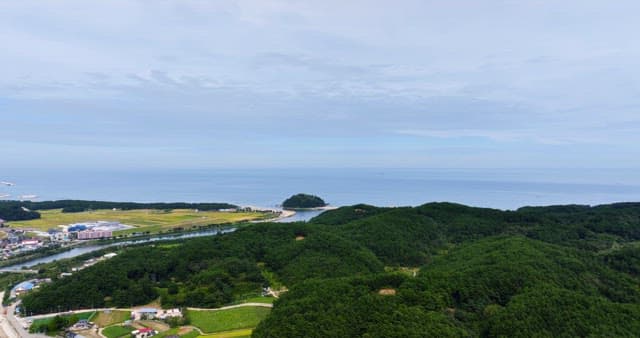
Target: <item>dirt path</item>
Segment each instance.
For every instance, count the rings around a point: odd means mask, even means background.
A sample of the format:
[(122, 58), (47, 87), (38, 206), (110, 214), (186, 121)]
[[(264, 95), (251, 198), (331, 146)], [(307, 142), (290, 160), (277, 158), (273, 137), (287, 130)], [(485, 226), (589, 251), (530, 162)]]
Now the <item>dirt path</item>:
[(217, 308), (212, 309), (210, 308), (194, 308), (190, 307), (186, 308), (189, 310), (198, 311), (218, 311), (236, 308), (243, 307), (260, 307), (273, 308), (273, 304), (267, 303), (244, 303), (240, 304), (228, 306)]

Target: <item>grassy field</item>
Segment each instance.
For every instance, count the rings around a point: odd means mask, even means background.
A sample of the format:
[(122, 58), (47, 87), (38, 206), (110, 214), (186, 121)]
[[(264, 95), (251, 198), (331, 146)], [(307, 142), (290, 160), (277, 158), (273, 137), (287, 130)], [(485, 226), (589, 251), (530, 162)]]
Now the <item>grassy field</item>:
[[(93, 311), (89, 311), (87, 312), (77, 313), (75, 314), (78, 319), (85, 319), (89, 320), (94, 316), (95, 312)], [(52, 319), (53, 321), (54, 316), (50, 317), (33, 320), (33, 324), (49, 323)], [(62, 317), (68, 317), (71, 315), (66, 315)]]
[(226, 331), (208, 335), (201, 335), (196, 338), (250, 338), (253, 330), (251, 329), (239, 329), (241, 330)]
[[(90, 320), (95, 316), (96, 312), (94, 311), (87, 311), (89, 312), (76, 313), (75, 315), (79, 320), (83, 319)], [(33, 320), (32, 326), (39, 326), (42, 324), (48, 325), (54, 318), (54, 316), (50, 317)], [(48, 332), (48, 334), (52, 335), (56, 335), (58, 333), (56, 332)], [(61, 317), (69, 317), (72, 315), (65, 315)]]
[(129, 337), (131, 332), (136, 329), (132, 328), (134, 327), (126, 326), (111, 326), (106, 328), (102, 331), (103, 335), (107, 337), (108, 338), (115, 338), (122, 337), (124, 336)]
[(191, 324), (199, 328), (206, 333), (217, 333), (234, 330), (241, 329), (255, 328), (261, 320), (267, 317), (271, 309), (263, 307), (242, 307), (227, 310), (215, 311), (188, 311)]
[(199, 336), (199, 332), (196, 330), (189, 328), (174, 328), (167, 331), (159, 333), (159, 334), (154, 336), (154, 337), (159, 338), (161, 338), (174, 335), (178, 335), (179, 337), (186, 338), (195, 338)]
[(259, 303), (272, 304), (275, 300), (275, 298), (273, 297), (254, 297), (252, 298), (243, 299), (241, 302), (242, 303)]
[(204, 211), (196, 212), (192, 209), (160, 210), (144, 210), (99, 210), (75, 213), (63, 213), (59, 210), (46, 210), (40, 211), (42, 218), (28, 221), (16, 221), (10, 223), (11, 227), (16, 228), (31, 229), (45, 231), (51, 228), (56, 228), (60, 225), (64, 225), (76, 223), (98, 221), (117, 221), (137, 228), (119, 231), (115, 234), (124, 234), (133, 232), (148, 231), (153, 233), (178, 227), (187, 228), (197, 226), (264, 219), (272, 215), (267, 213), (253, 212), (232, 212)]
[(129, 311), (114, 311), (106, 312), (102, 311), (97, 313), (95, 317), (91, 319), (97, 325), (101, 327), (105, 327), (120, 323), (130, 319), (131, 315)]

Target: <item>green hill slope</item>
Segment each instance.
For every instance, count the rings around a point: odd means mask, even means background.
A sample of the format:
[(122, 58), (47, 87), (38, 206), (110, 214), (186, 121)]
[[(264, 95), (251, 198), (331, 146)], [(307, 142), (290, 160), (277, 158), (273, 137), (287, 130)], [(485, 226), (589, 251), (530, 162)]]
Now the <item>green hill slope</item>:
[[(431, 336), (511, 336), (520, 332), (540, 332), (551, 336), (602, 333), (607, 327), (615, 327), (614, 332), (629, 335), (639, 325), (633, 321), (625, 322), (640, 310), (638, 289), (633, 278), (604, 267), (593, 257), (576, 251), (521, 237), (492, 237), (456, 248), (449, 253), (438, 257), (415, 278), (399, 275), (383, 274), (367, 278), (344, 279), (298, 284), (280, 301), (270, 317), (259, 326), (255, 333), (256, 337), (295, 337), (305, 329), (315, 336), (362, 336), (381, 337), (420, 336), (424, 334)], [(556, 316), (563, 312), (565, 318), (576, 317), (581, 323), (570, 324), (558, 321), (547, 321), (543, 318)], [(380, 290), (394, 290), (395, 295), (381, 295)], [(513, 318), (517, 325), (513, 326), (501, 319)], [(609, 311), (619, 311), (622, 317), (611, 316)], [(528, 325), (532, 325), (529, 331), (520, 331)], [(590, 325), (589, 319), (599, 320)], [(566, 311), (575, 311), (570, 316)], [(287, 321), (285, 328), (280, 325)]]
[[(358, 205), (325, 212), (308, 223), (274, 224), (256, 224), (222, 236), (178, 241), (169, 245), (149, 245), (123, 249), (117, 257), (45, 286), (24, 298), (23, 303), (34, 313), (85, 307), (142, 305), (160, 296), (163, 306), (217, 307), (258, 292), (266, 285), (283, 285), (289, 289), (274, 305), (273, 311), (254, 332), (255, 337), (424, 337), (515, 337), (633, 336), (639, 332), (637, 319), (640, 303), (639, 272), (640, 206), (632, 203), (597, 206), (560, 206), (525, 208), (513, 211), (476, 208), (450, 203), (430, 203), (418, 207), (386, 208)], [(60, 271), (54, 269), (41, 275), (56, 278)]]

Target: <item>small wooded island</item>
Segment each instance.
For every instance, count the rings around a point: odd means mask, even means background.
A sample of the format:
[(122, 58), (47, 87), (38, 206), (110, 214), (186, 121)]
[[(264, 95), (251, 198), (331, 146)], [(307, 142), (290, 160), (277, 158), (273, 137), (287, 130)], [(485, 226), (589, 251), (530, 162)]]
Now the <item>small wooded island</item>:
[(300, 193), (290, 197), (283, 202), (282, 207), (285, 209), (309, 209), (326, 207), (327, 203), (322, 199), (318, 196)]

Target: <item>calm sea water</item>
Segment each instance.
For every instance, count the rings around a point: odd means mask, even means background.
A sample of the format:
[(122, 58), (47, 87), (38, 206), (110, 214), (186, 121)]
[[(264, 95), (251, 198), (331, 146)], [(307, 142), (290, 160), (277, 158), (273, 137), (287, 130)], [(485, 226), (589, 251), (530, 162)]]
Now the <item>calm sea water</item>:
[(598, 204), (622, 201), (640, 201), (640, 171), (631, 169), (502, 169), (498, 170), (482, 169), (302, 169), (204, 170), (86, 171), (82, 170), (9, 170), (0, 168), (0, 181), (8, 181), (17, 184), (12, 187), (0, 186), (0, 195), (11, 194), (14, 198), (19, 195), (39, 195), (39, 200), (80, 199), (151, 202), (155, 201), (224, 202), (265, 207), (275, 207), (292, 194), (303, 192), (319, 195), (332, 205), (337, 206), (364, 203), (382, 206), (418, 205), (433, 201), (448, 201), (477, 206), (505, 209), (513, 209), (527, 205), (574, 204)]

